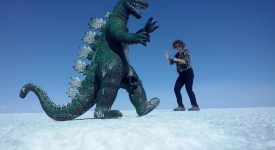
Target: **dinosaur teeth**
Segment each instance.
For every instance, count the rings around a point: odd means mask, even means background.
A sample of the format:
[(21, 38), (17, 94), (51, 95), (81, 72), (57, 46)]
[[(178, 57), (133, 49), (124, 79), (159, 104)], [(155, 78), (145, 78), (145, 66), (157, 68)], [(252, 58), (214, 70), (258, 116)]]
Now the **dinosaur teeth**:
[(139, 7), (141, 9), (145, 9), (147, 7), (139, 3), (133, 2), (132, 5), (132, 7)]
[(24, 91), (27, 89), (23, 88), (21, 90), (22, 92), (26, 92)]
[(140, 5), (138, 3), (134, 3), (134, 7), (136, 7)]

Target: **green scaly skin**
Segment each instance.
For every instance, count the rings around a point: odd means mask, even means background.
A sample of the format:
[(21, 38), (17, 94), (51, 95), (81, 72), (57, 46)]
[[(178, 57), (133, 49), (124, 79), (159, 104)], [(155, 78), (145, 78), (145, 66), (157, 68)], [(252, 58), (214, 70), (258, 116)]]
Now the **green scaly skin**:
[(96, 104), (96, 106), (93, 117), (102, 119), (122, 117), (122, 113), (117, 110), (111, 110), (119, 89), (124, 88), (129, 94), (129, 98), (136, 109), (137, 115), (142, 116), (147, 114), (157, 107), (160, 102), (158, 98), (154, 98), (149, 101), (147, 101), (146, 95), (141, 81), (135, 71), (128, 62), (128, 44), (142, 44), (145, 46), (150, 40), (149, 34), (158, 28), (158, 27), (151, 17), (147, 22), (144, 28), (135, 33), (128, 33), (127, 24), (130, 14), (139, 19), (140, 19), (141, 15), (137, 9), (140, 8), (144, 9), (148, 7), (148, 3), (143, 0), (120, 0), (109, 17), (105, 26), (101, 29), (102, 33), (101, 35), (96, 37), (95, 43), (92, 48), (95, 50), (95, 55), (88, 55), (88, 60), (92, 61), (92, 63), (86, 67), (85, 78), (78, 89), (79, 93), (73, 98), (71, 102), (63, 106), (57, 105), (49, 98), (42, 88), (32, 83), (25, 84), (20, 92), (20, 97), (24, 99), (30, 90), (35, 93), (40, 101), (43, 109), (50, 118), (59, 121), (71, 120), (83, 114)]

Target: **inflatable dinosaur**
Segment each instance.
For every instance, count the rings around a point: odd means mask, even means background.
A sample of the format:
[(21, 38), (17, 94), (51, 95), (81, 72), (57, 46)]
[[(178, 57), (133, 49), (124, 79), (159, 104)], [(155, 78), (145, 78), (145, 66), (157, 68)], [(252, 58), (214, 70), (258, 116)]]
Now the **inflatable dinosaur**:
[[(84, 79), (74, 78), (73, 77), (72, 86), (68, 94), (72, 99), (70, 103), (63, 105), (58, 105), (53, 102), (42, 88), (32, 83), (29, 83), (23, 86), (20, 92), (20, 97), (25, 98), (29, 91), (35, 92), (41, 104), (43, 109), (50, 118), (59, 121), (71, 120), (83, 114), (95, 105), (94, 117), (101, 119), (123, 117), (122, 113), (118, 110), (110, 110), (116, 98), (119, 89), (121, 88), (125, 89), (129, 94), (130, 101), (134, 106), (139, 117), (147, 114), (157, 107), (160, 102), (158, 98), (154, 98), (148, 101), (141, 81), (135, 71), (128, 62), (128, 46), (131, 44), (141, 44), (145, 46), (150, 40), (149, 34), (158, 28), (158, 27), (151, 17), (142, 29), (135, 33), (129, 33), (127, 25), (130, 15), (131, 15), (138, 19), (142, 17), (138, 9), (144, 9), (148, 8), (148, 3), (143, 0), (120, 0), (111, 13), (107, 14), (105, 22), (102, 18), (91, 18), (90, 26), (96, 30), (99, 34), (90, 31), (86, 33), (86, 37), (83, 39), (86, 44), (81, 48), (80, 59), (83, 60), (78, 60), (74, 68), (84, 74)], [(90, 61), (91, 63), (85, 66), (83, 59)]]

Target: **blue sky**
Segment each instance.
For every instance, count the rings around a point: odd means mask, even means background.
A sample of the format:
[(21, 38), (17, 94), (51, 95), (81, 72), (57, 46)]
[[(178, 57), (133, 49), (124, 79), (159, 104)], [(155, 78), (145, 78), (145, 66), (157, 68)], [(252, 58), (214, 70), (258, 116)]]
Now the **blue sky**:
[[(170, 55), (174, 55), (176, 51), (172, 49), (172, 42), (177, 39), (181, 39), (185, 41), (191, 54), (192, 65), (195, 73), (194, 88), (198, 103), (203, 108), (259, 107), (275, 106), (275, 45), (275, 9), (275, 0), (192, 0), (154, 1), (150, 0), (148, 9), (143, 11), (143, 18), (138, 20), (131, 16), (128, 26), (130, 32), (135, 32), (143, 27), (149, 17), (154, 17), (158, 22), (159, 28), (151, 36), (151, 41), (147, 47), (140, 45), (131, 45), (130, 50), (130, 63), (136, 70), (144, 85), (148, 99), (158, 97), (162, 100), (158, 109), (172, 109), (177, 105), (173, 90), (174, 83), (177, 77), (176, 66), (170, 66), (162, 55), (163, 49), (168, 49)], [(38, 100), (34, 94), (29, 94), (23, 101), (18, 96), (20, 88), (26, 83), (31, 81), (43, 87), (53, 101), (59, 104), (69, 102), (66, 92), (69, 86), (70, 77), (79, 75), (73, 69), (74, 62), (77, 58), (77, 54), (82, 43), (81, 39), (89, 28), (87, 24), (91, 17), (103, 17), (107, 11), (111, 11), (117, 1), (101, 0), (57, 0), (0, 0), (0, 6), (0, 58), (1, 77), (0, 82), (0, 112), (41, 112), (42, 110)], [(124, 90), (120, 90), (114, 105), (113, 109), (134, 109), (128, 98), (128, 94)], [(191, 104), (183, 87), (182, 91), (184, 103), (187, 107)]]

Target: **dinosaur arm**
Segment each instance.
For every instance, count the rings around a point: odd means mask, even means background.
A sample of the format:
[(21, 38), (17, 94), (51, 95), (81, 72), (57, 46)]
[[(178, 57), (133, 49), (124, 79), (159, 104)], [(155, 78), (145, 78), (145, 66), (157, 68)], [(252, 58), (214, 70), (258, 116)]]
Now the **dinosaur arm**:
[(156, 25), (157, 21), (153, 21), (153, 20), (152, 16), (151, 18), (149, 18), (144, 27), (144, 28), (141, 29), (136, 32), (137, 33), (144, 32), (151, 33), (155, 31), (159, 26)]
[(141, 30), (139, 32), (135, 33), (129, 33), (127, 28), (125, 27), (123, 27), (122, 29), (120, 25), (113, 25), (110, 29), (109, 27), (109, 32), (113, 38), (114, 39), (117, 41), (118, 41), (129, 44), (135, 44), (140, 43), (144, 45), (146, 45), (146, 41), (147, 43), (149, 40), (149, 34)]
[(118, 41), (125, 43), (131, 44), (135, 44), (139, 43), (139, 39), (136, 35), (136, 34), (124, 32), (118, 31), (114, 31), (112, 35), (114, 36), (112, 37)]
[(144, 28), (141, 29), (136, 32), (136, 34), (139, 33), (146, 31), (144, 29)]

